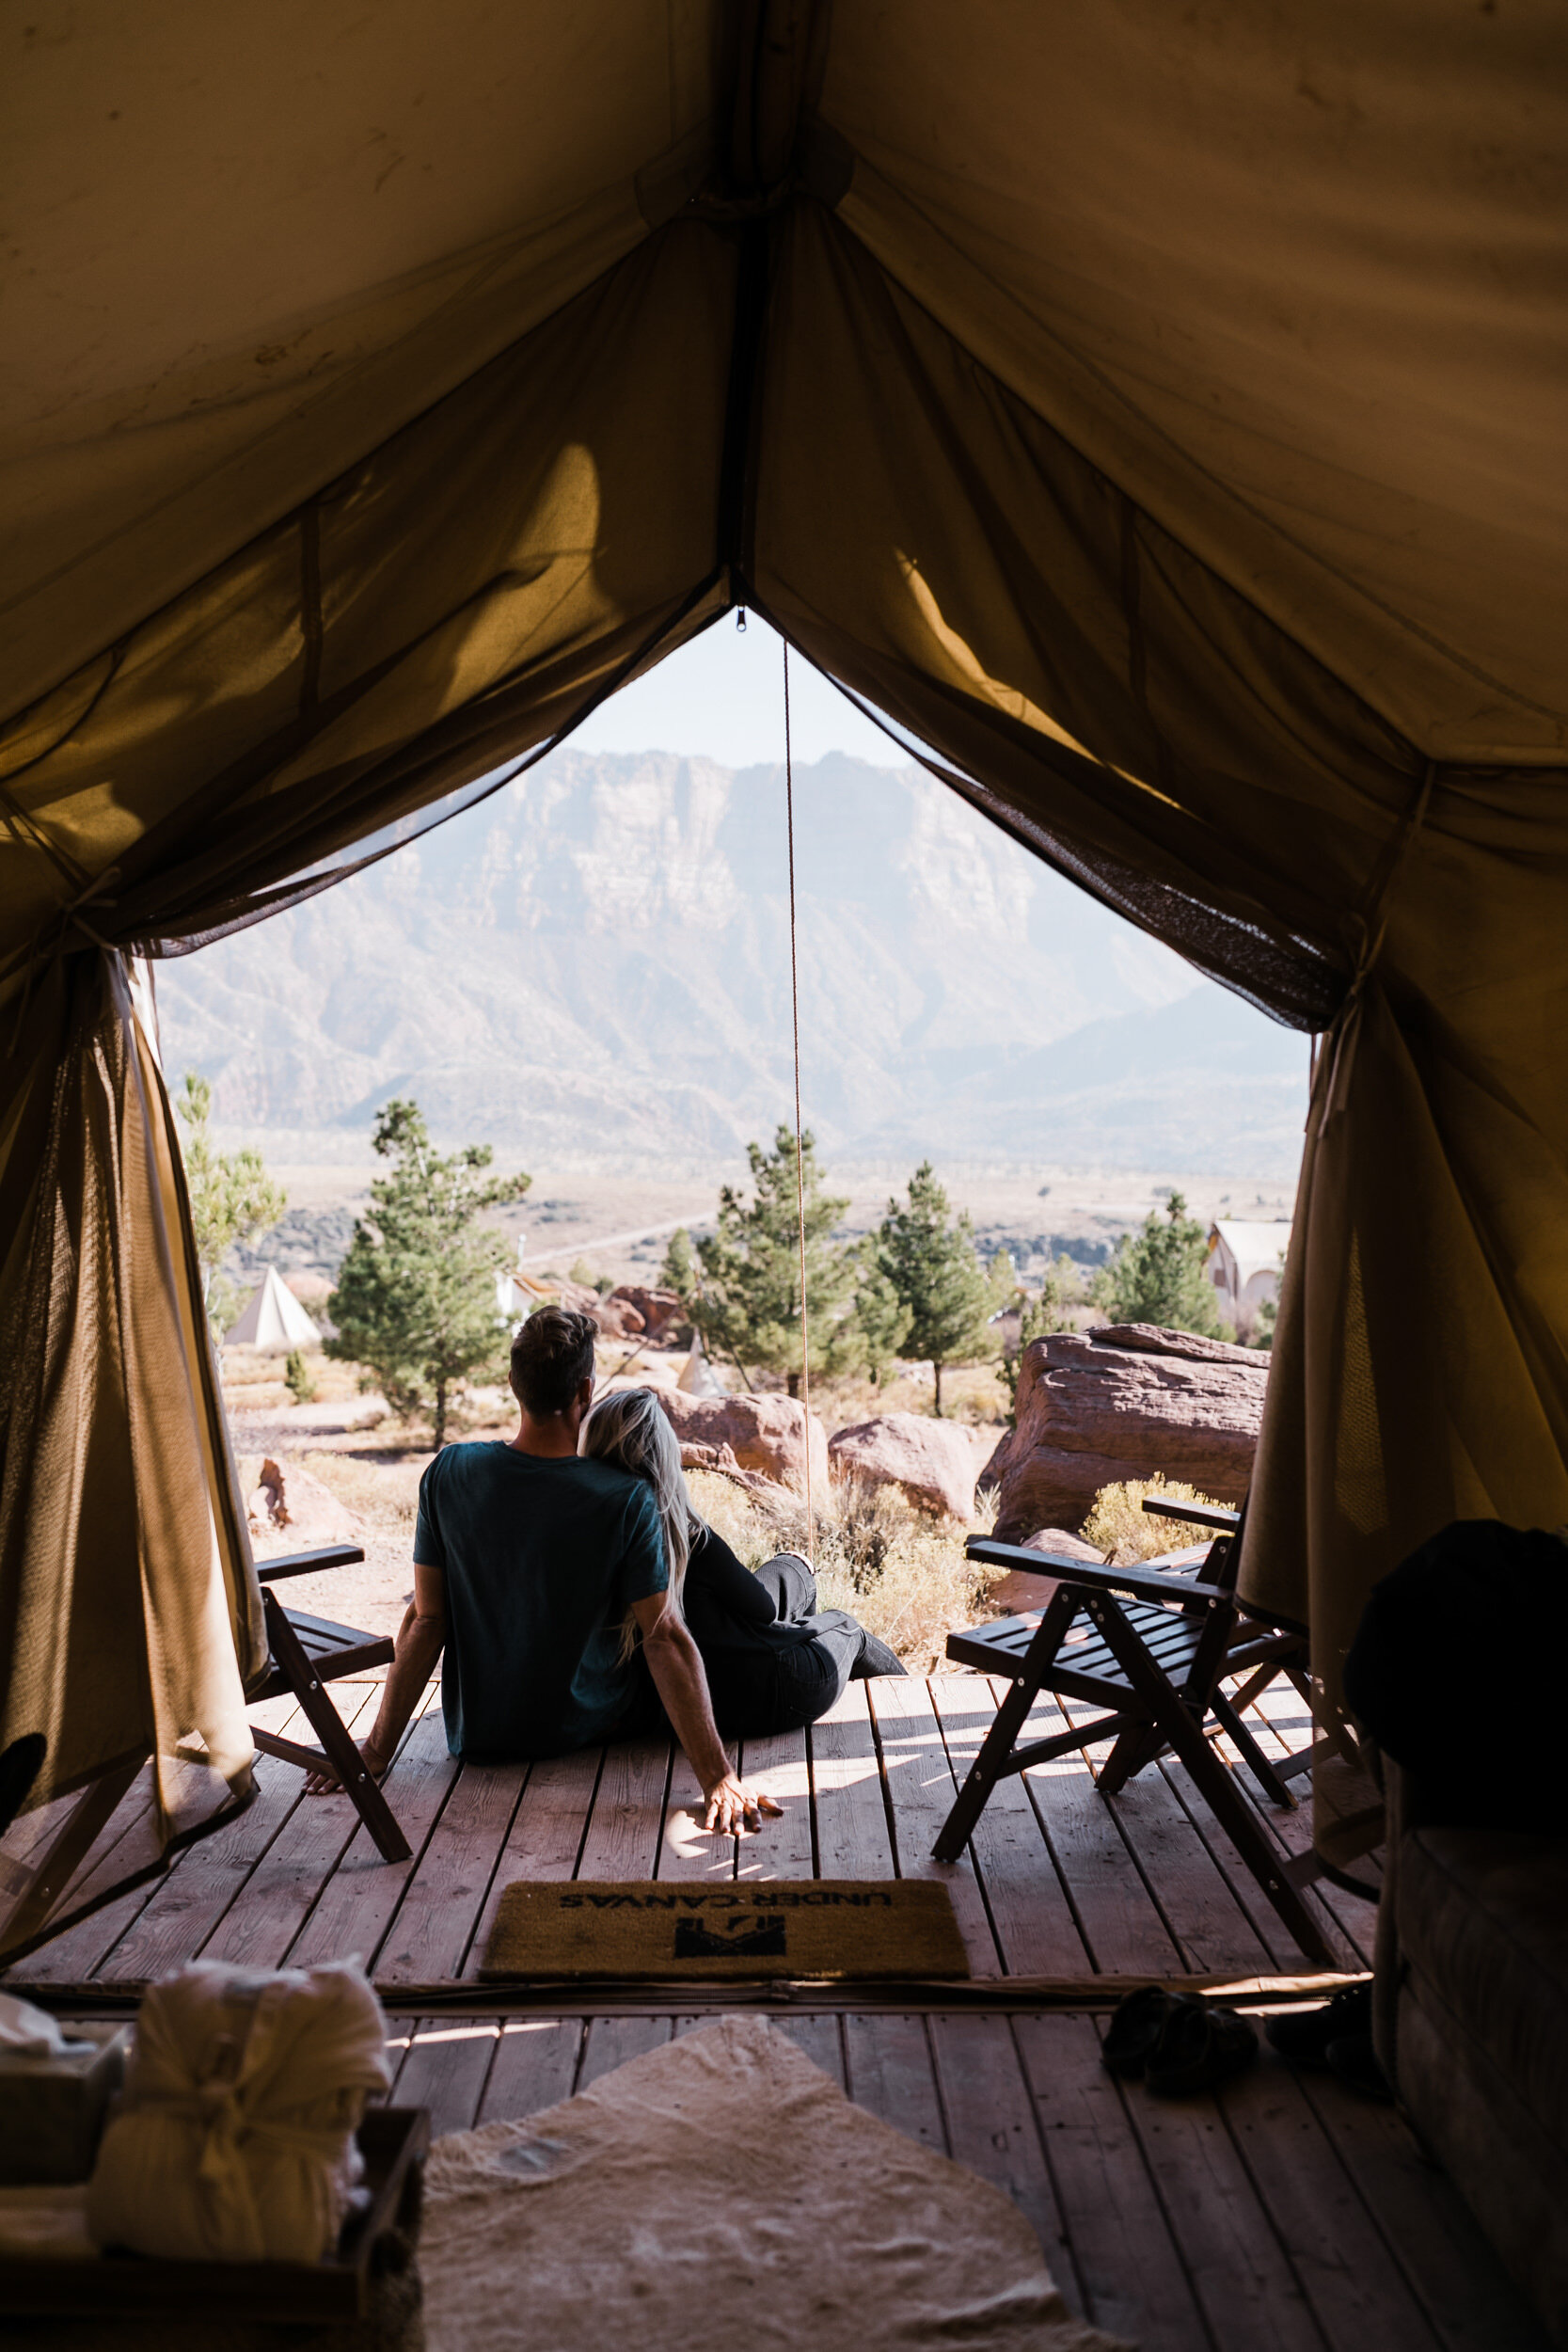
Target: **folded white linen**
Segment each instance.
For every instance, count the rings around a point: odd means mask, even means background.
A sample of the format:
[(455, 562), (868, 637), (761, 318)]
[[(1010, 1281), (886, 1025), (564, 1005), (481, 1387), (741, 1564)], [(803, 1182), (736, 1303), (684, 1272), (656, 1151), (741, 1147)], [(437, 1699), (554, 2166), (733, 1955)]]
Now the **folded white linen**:
[(87, 2223), (97, 2243), (174, 2259), (315, 2261), (330, 2251), (356, 2196), (362, 2169), (354, 2138), (368, 2095), (388, 2084), (383, 2011), (369, 1982), (355, 1965), (338, 1965), (265, 1975), (197, 1962), (148, 1992), (142, 2004), (122, 2101), (104, 2134), (87, 2198)]

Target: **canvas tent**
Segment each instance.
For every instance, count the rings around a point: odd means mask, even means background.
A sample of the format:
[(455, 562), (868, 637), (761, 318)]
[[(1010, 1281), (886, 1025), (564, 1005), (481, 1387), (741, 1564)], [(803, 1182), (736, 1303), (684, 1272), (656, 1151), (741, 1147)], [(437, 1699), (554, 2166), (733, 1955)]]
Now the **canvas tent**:
[[(230, 1502), (162, 1086), (133, 1025), (124, 954), (175, 954), (297, 898), (408, 838), (736, 603), (754, 607), (1023, 842), (1285, 1023), (1324, 1032), (1243, 1584), (1305, 1620), (1329, 1691), (1370, 1581), (1454, 1515), (1568, 1519), (1568, 1163), (1562, 238), (1565, 98), (1560, 16), (1544, 0), (1434, 8), (1429, 0), (1233, 0), (1206, 10), (1042, 0), (585, 0), (572, 8), (483, 4), (41, 0), (6, 33), (3, 162), (10, 307), (0, 450), (0, 1004), (6, 1468), (0, 1512), (6, 1730), (47, 1730), (50, 1790), (90, 1775), (117, 1741), (199, 1744), (241, 1778), (240, 1684), (259, 1664), (254, 1594)], [(145, 1611), (143, 1698), (93, 1718), (99, 1593), (117, 1580), (174, 1612)], [(235, 1638), (160, 1647), (181, 1616)], [(114, 1508), (74, 1472), (88, 1456), (114, 1469)]]
[(1206, 1272), (1219, 1297), (1223, 1311), (1232, 1318), (1241, 1312), (1254, 1312), (1268, 1300), (1277, 1299), (1284, 1263), (1291, 1237), (1289, 1220), (1268, 1223), (1253, 1220), (1227, 1219), (1216, 1221), (1211, 1229)]
[(321, 1334), (309, 1315), (272, 1265), (268, 1266), (238, 1320), (226, 1335), (229, 1343), (276, 1349), (312, 1346), (320, 1344)]

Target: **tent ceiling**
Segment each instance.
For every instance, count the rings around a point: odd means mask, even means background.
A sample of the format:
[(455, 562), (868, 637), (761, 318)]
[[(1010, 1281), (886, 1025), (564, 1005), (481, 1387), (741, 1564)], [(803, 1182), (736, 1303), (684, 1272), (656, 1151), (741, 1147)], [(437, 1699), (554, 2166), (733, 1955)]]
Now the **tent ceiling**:
[(8, 20), (0, 194), (8, 284), (0, 405), (0, 709), (10, 709), (91, 656), (430, 404), (589, 282), (645, 234), (633, 175), (713, 109), (712, 41), (703, 14), (652, 0), (582, 8), (488, 0), (392, 0), (371, 10), (343, 0), (273, 0), (239, 9), (177, 0), (133, 8), (118, 0), (44, 0)]
[[(1447, 759), (1555, 761), (1563, 747), (1563, 158), (1568, 149), (1559, 15), (1546, 0), (1220, 5), (1180, 12), (1149, 0), (1083, 9), (1028, 0), (835, 1), (819, 108), (858, 159), (840, 215), (950, 331), (1180, 541), (1279, 623), (1423, 750)], [(594, 279), (645, 234), (636, 177), (671, 152), (720, 147), (714, 0), (582, 0), (581, 6), (270, 0), (238, 10), (181, 0), (40, 0), (8, 20), (3, 181), (9, 297), (0, 420), (0, 711), (19, 708), (213, 566)]]
[(883, 9), (837, 7), (822, 110), (863, 159), (841, 215), (957, 336), (1154, 515), (1436, 757), (1560, 757), (1564, 740), (1564, 388), (1568, 381), (1568, 93), (1561, 12), (1547, 1), (1321, 0), (1286, 8), (1125, 0), (1085, 8), (902, 0), (894, 38)]

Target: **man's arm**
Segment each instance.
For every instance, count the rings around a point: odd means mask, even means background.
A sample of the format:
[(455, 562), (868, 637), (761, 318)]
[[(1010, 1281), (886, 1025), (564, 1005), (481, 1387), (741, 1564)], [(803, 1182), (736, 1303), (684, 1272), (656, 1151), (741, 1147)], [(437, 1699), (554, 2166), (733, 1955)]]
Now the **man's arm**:
[[(378, 1777), (388, 1770), (404, 1730), (440, 1660), (446, 1639), (445, 1583), (442, 1569), (415, 1563), (415, 1596), (406, 1612), (396, 1640), (394, 1659), (388, 1670), (374, 1727), (368, 1739), (360, 1742), (360, 1753), (368, 1769)], [(335, 1773), (325, 1765), (307, 1774), (306, 1790), (312, 1794), (328, 1792), (341, 1786)]]
[(760, 1826), (762, 1812), (782, 1813), (782, 1809), (769, 1795), (740, 1781), (732, 1772), (716, 1726), (702, 1658), (689, 1630), (660, 1594), (633, 1604), (633, 1613), (642, 1636), (645, 1658), (667, 1715), (705, 1795), (705, 1826), (724, 1834)]

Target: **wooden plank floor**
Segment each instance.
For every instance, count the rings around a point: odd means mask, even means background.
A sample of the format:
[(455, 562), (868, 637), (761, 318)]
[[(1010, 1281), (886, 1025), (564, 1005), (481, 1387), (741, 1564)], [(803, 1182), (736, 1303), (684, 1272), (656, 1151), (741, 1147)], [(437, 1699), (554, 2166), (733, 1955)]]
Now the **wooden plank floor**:
[[(539, 2110), (705, 2019), (637, 2004), (571, 2002), (575, 2014), (420, 2014), (420, 1988), (473, 1984), (499, 1891), (511, 1878), (925, 1876), (948, 1883), (976, 1978), (1017, 1978), (1293, 1972), (1307, 1966), (1177, 1765), (1155, 1766), (1109, 1804), (1094, 1787), (1101, 1756), (1071, 1754), (999, 1788), (958, 1864), (936, 1866), (929, 1849), (1000, 1694), (980, 1677), (859, 1683), (813, 1732), (746, 1744), (736, 1761), (784, 1801), (784, 1817), (740, 1842), (705, 1834), (685, 1760), (657, 1742), (610, 1748), (524, 1767), (465, 1769), (447, 1756), (436, 1688), (404, 1741), (387, 1790), (414, 1851), (404, 1865), (383, 1864), (342, 1796), (307, 1799), (297, 1769), (261, 1757), (257, 1802), (226, 1829), (19, 1965), (10, 1982), (127, 1989), (198, 1955), (271, 1967), (357, 1955), (408, 2016), (395, 2027), (398, 2100), (428, 2106), (437, 2132)], [(1103, 2014), (880, 2010), (861, 2000), (773, 2020), (869, 2111), (993, 2180), (1024, 2211), (1072, 2308), (1155, 2352), (1545, 2352), (1544, 2337), (1507, 2283), (1455, 2192), (1423, 2159), (1401, 2120), (1324, 2080), (1299, 2081), (1271, 2057), (1219, 2098), (1160, 2104), (1099, 2067)], [(1320, 1914), (1343, 1967), (1370, 1964), (1373, 1906), (1329, 1890)], [(1252, 1711), (1257, 1737), (1276, 1756), (1307, 1744), (1306, 1708), (1286, 1687)], [(334, 1692), (346, 1719), (362, 1730), (378, 1693), (372, 1680)], [(1259, 1810), (1283, 1851), (1301, 1850), (1306, 1818)], [(276, 1730), (309, 1736), (281, 1701), (258, 1714)], [(115, 1836), (106, 1835), (96, 1868), (112, 1884)], [(1041, 1729), (1061, 1720), (1041, 1701)]]
[[(531, 1766), (465, 1768), (447, 1756), (436, 1685), (406, 1736), (386, 1791), (414, 1851), (406, 1864), (383, 1863), (343, 1797), (307, 1798), (298, 1770), (270, 1756), (258, 1759), (259, 1799), (234, 1823), (185, 1851), (163, 1879), (131, 1893), (28, 1958), (11, 1974), (26, 1983), (128, 1985), (199, 1955), (256, 1965), (307, 1964), (355, 1954), (388, 1987), (475, 1979), (499, 1890), (514, 1877), (929, 1877), (948, 1883), (976, 1978), (1286, 1973), (1309, 1967), (1174, 1760), (1148, 1769), (1110, 1803), (1094, 1787), (1104, 1751), (1073, 1752), (999, 1787), (958, 1864), (934, 1864), (930, 1847), (1001, 1694), (985, 1677), (958, 1675), (852, 1684), (838, 1706), (808, 1733), (748, 1744), (737, 1761), (783, 1800), (784, 1815), (741, 1841), (705, 1833), (686, 1761), (663, 1743), (623, 1744)], [(1312, 1897), (1341, 1967), (1370, 1966), (1373, 1905), (1331, 1890)], [(1307, 1740), (1305, 1706), (1282, 1683), (1251, 1711), (1259, 1739), (1279, 1756)], [(1282, 1851), (1304, 1843), (1307, 1819), (1259, 1805)], [(375, 1683), (337, 1685), (337, 1702), (353, 1724), (373, 1707)], [(1042, 1733), (1062, 1724), (1054, 1703), (1042, 1698), (1033, 1721)], [(278, 1701), (271, 1727), (302, 1731)]]
[[(1545, 2336), (1507, 2282), (1454, 2190), (1419, 2155), (1400, 2120), (1323, 2078), (1305, 2088), (1270, 2054), (1221, 2097), (1163, 2104), (1105, 2075), (1098, 2061), (1103, 2021), (1085, 2015), (834, 2013), (824, 2010), (772, 2019), (860, 2105), (916, 2140), (970, 2167), (1011, 2196), (1035, 2228), (1058, 2285), (1074, 2310), (1150, 2352), (1549, 2352)], [(710, 2021), (665, 2010), (614, 2015), (445, 2017), (408, 2021), (396, 2031), (394, 2100), (429, 2106), (436, 2133), (533, 2113), (584, 2088), (627, 2059)]]

